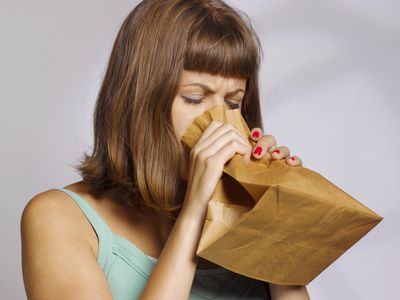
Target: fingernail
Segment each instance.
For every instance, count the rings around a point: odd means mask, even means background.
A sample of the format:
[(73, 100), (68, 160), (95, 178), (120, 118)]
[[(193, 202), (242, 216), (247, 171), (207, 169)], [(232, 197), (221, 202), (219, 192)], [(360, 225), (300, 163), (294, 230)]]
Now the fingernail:
[(280, 154), (280, 150), (278, 149), (276, 150), (275, 150), (271, 153), (275, 153)]
[(297, 159), (293, 156), (291, 157), (289, 158), (293, 160)]
[(252, 134), (252, 137), (255, 138), (259, 138), (260, 134), (258, 131), (254, 131)]
[(260, 155), (261, 155), (262, 151), (262, 147), (260, 146), (258, 146), (254, 149), (253, 154)]

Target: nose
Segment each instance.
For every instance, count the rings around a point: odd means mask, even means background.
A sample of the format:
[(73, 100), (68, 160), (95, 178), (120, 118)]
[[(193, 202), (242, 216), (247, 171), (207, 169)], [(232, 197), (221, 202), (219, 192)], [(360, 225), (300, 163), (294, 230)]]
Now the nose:
[(213, 107), (219, 106), (224, 104), (225, 102), (225, 101), (224, 97), (223, 97), (219, 95), (214, 95), (213, 98), (212, 104), (213, 102)]

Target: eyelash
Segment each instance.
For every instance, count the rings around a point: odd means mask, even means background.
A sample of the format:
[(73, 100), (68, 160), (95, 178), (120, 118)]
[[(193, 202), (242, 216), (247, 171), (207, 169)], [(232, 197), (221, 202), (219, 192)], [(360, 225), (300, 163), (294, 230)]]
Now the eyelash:
[[(185, 101), (186, 103), (193, 104), (199, 104), (203, 102), (201, 101), (205, 98), (198, 99), (194, 99), (183, 96), (182, 97)], [(227, 102), (231, 109), (236, 109), (240, 107), (240, 105), (238, 104), (234, 104), (227, 101)]]

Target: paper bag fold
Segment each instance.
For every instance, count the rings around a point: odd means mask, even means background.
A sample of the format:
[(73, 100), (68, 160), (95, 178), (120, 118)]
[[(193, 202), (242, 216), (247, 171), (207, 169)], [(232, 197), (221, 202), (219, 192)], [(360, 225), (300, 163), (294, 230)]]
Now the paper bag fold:
[[(304, 285), (309, 283), (340, 256), (380, 222), (383, 218), (358, 201), (316, 172), (301, 166), (290, 166), (283, 160), (269, 160), (264, 157), (258, 160), (253, 158), (247, 167), (241, 154), (235, 154), (224, 166), (223, 173), (208, 205), (208, 211), (198, 249), (197, 255), (239, 274), (256, 279), (278, 284)], [(207, 111), (195, 119), (181, 139), (189, 148), (193, 147), (212, 120), (234, 124), (244, 136), (249, 137), (250, 131), (241, 114), (239, 109), (227, 110), (221, 105)], [(249, 145), (253, 147), (257, 143), (248, 138)]]

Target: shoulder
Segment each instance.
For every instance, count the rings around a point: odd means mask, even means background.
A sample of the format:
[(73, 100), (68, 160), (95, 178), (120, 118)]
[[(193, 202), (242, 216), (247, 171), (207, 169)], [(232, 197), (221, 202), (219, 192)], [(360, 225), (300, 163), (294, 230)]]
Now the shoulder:
[(54, 298), (65, 294), (67, 288), (72, 299), (92, 299), (94, 289), (99, 297), (96, 299), (111, 299), (110, 292), (105, 276), (97, 263), (95, 255), (86, 235), (89, 223), (85, 224), (85, 218), (80, 209), (68, 195), (61, 191), (56, 189), (46, 191), (36, 195), (30, 199), (23, 210), (20, 221), (22, 258), (22, 268), (25, 288), (28, 296), (35, 298)]
[[(22, 213), (21, 220), (31, 220), (32, 215), (39, 218), (38, 214), (44, 218), (52, 218), (53, 214), (40, 214), (50, 210), (50, 212), (58, 213), (62, 211), (62, 215), (71, 211), (72, 206), (68, 198), (69, 196), (63, 192), (59, 190), (55, 189), (51, 189), (40, 193), (32, 197), (27, 203)], [(65, 213), (65, 209), (67, 210)]]
[(74, 225), (74, 221), (77, 214), (76, 213), (75, 205), (69, 195), (57, 189), (52, 189), (40, 193), (32, 197), (28, 202), (24, 208), (21, 217), (21, 225), (28, 222), (31, 225), (45, 222), (49, 225), (55, 225), (59, 223), (58, 227), (66, 223), (62, 221), (67, 221), (67, 225)]
[(86, 218), (78, 206), (70, 196), (60, 190), (54, 189), (50, 189), (33, 196), (28, 202), (24, 208), (21, 215), (20, 224), (21, 232), (29, 232), (33, 235), (42, 234), (45, 232), (51, 237), (62, 236), (73, 238), (78, 243), (85, 247), (89, 246), (94, 251), (91, 241), (91, 237), (96, 236)]

